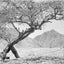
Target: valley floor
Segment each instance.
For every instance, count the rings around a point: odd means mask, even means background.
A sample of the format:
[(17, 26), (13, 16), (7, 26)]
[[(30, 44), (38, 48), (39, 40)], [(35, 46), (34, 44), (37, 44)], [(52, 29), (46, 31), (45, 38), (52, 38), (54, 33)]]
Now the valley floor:
[(0, 64), (64, 64), (64, 58), (54, 57), (39, 57), (37, 58), (25, 59), (22, 58), (10, 60), (5, 60), (4, 62), (0, 61)]
[(13, 57), (13, 55), (10, 51), (7, 56), (10, 56), (12, 58), (7, 60), (7, 58), (3, 63), (0, 59), (0, 64), (64, 64), (64, 48), (32, 48), (24, 49), (26, 48), (24, 48), (17, 49), (18, 52), (20, 56), (21, 57), (17, 59)]

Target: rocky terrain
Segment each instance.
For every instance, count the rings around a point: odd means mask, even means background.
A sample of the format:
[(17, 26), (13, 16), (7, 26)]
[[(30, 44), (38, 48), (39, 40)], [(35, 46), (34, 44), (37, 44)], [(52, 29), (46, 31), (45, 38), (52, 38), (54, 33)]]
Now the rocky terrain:
[(64, 35), (63, 35), (52, 29), (52, 30), (42, 33), (44, 34), (38, 35), (37, 37), (33, 38), (38, 42), (40, 46), (45, 48), (45, 47), (49, 48), (47, 47), (51, 48), (58, 47), (64, 47)]

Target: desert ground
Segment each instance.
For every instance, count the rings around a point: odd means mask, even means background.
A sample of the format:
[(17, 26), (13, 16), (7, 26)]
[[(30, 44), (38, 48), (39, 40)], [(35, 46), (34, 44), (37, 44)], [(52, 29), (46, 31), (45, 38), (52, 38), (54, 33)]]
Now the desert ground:
[[(18, 53), (20, 57), (21, 58), (15, 58), (11, 51), (6, 55), (11, 58), (9, 59), (5, 59), (3, 62), (0, 57), (0, 64), (64, 64), (64, 35), (63, 35), (59, 33), (54, 30), (52, 30), (47, 32), (46, 32), (40, 35), (39, 35), (33, 39), (32, 39), (28, 37), (23, 40), (19, 42), (17, 43), (19, 44), (14, 45), (14, 46)], [(6, 40), (0, 39), (0, 52), (4, 51), (2, 50), (5, 49), (6, 45), (7, 47), (8, 42), (4, 41)], [(14, 41), (12, 39), (14, 39), (14, 36), (15, 36), (16, 38), (17, 32), (16, 35), (14, 35), (14, 34), (16, 32), (10, 30), (13, 30), (11, 29), (8, 31), (11, 33), (13, 33), (13, 36), (12, 35), (11, 40)], [(40, 0), (40, 3), (42, 1), (52, 1), (50, 0)], [(16, 1), (17, 2), (21, 0), (11, 0), (15, 2)], [(2, 6), (7, 3), (4, 3), (0, 8), (1, 10), (2, 8)], [(34, 0), (37, 2), (39, 2), (38, 0)]]
[[(18, 50), (19, 54), (21, 58), (15, 59), (17, 58), (14, 58), (13, 54), (11, 52), (7, 55), (11, 57), (11, 59), (7, 59), (3, 62), (4, 61), (0, 61), (0, 64), (63, 64), (64, 62), (64, 50), (63, 52), (64, 49), (62, 48), (37, 48), (25, 49), (26, 48)], [(20, 50), (21, 50), (21, 51), (20, 52)]]

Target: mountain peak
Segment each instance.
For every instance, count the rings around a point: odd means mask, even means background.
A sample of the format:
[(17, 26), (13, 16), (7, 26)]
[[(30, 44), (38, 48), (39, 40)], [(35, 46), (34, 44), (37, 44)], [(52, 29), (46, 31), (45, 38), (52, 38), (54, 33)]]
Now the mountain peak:
[(51, 30), (46, 32), (46, 33), (55, 34), (60, 34), (60, 33), (53, 29)]
[(36, 41), (43, 47), (58, 47), (59, 45), (59, 48), (61, 44), (61, 47), (64, 46), (64, 35), (61, 34), (54, 30), (49, 30), (51, 31), (44, 32), (43, 34), (39, 35), (36, 37), (35, 38)]
[(42, 34), (35, 37), (34, 39), (38, 39), (37, 40), (42, 38), (53, 37), (57, 37), (58, 35), (60, 36), (62, 35), (53, 29), (52, 30), (45, 32)]

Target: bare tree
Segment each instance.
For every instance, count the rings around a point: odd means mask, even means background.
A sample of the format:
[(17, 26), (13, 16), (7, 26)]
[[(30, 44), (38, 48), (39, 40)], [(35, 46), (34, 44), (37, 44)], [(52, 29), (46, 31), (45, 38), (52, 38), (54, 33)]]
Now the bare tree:
[[(19, 56), (17, 52), (13, 46), (19, 42), (20, 41), (24, 39), (29, 35), (35, 31), (35, 30), (39, 30), (40, 29), (41, 30), (42, 25), (44, 25), (46, 23), (51, 22), (48, 20), (52, 19), (56, 19), (56, 14), (59, 12), (55, 10), (57, 9), (58, 10), (57, 8), (52, 8), (49, 4), (48, 2), (47, 6), (44, 2), (44, 5), (40, 3), (36, 3), (31, 0), (29, 1), (22, 1), (17, 3), (13, 2), (10, 0), (9, 0), (7, 6), (6, 5), (4, 10), (8, 13), (5, 14), (5, 12), (2, 12), (0, 16), (1, 16), (2, 21), (0, 21), (0, 23), (4, 23), (3, 24), (7, 23), (11, 23), (15, 29), (18, 33), (19, 34), (17, 38), (18, 39), (16, 39), (12, 42), (7, 45), (7, 46), (3, 51), (1, 55), (3, 56), (1, 56), (4, 61), (6, 57), (6, 54), (11, 50), (14, 54), (17, 59)], [(24, 29), (21, 33), (14, 24), (15, 23), (19, 23), (23, 24), (23, 23), (28, 25), (30, 27), (24, 31)], [(53, 13), (53, 9), (54, 11), (54, 16)], [(4, 21), (3, 19), (4, 16)]]

